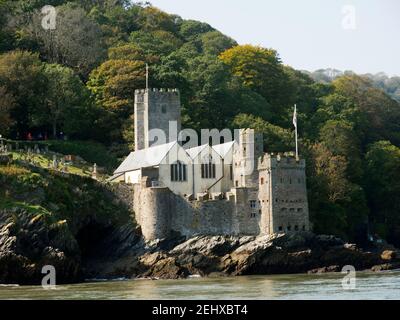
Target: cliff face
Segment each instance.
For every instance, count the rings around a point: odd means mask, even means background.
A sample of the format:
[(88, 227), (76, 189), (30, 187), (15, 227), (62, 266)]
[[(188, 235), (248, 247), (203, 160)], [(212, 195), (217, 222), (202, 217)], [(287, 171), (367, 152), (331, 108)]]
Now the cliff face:
[[(0, 166), (0, 283), (40, 284), (43, 277), (42, 268), (46, 265), (53, 265), (57, 271), (56, 278), (58, 283), (64, 283), (80, 281), (86, 277), (85, 270), (87, 264), (94, 259), (101, 259), (109, 253), (104, 248), (118, 252), (124, 247), (117, 235), (125, 236), (123, 232), (119, 233), (123, 226), (134, 234), (135, 226), (131, 214), (124, 204), (105, 186), (89, 178), (59, 173), (41, 169), (13, 165), (11, 166)], [(117, 248), (113, 245), (115, 241)]]

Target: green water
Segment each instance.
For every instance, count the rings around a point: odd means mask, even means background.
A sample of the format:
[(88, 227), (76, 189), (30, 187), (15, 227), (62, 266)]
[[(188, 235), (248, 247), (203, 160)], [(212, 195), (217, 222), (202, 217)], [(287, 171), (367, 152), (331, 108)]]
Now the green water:
[(183, 280), (136, 280), (96, 282), (90, 282), (79, 284), (58, 286), (54, 289), (45, 289), (41, 287), (27, 286), (8, 286), (0, 285), (0, 299), (133, 299), (308, 299), (342, 299), (346, 300), (353, 299), (400, 299), (400, 271), (394, 272), (370, 273), (356, 273), (356, 289), (344, 290), (342, 286), (343, 275), (339, 273), (335, 274), (307, 275), (286, 275), (252, 276), (229, 278), (194, 278)]

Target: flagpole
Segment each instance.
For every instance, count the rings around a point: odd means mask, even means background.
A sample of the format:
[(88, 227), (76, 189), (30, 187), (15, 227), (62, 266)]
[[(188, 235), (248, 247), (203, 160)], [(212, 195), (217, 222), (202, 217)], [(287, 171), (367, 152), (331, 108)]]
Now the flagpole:
[(295, 130), (295, 136), (296, 152), (296, 160), (299, 160), (298, 145), (298, 137), (297, 120), (297, 106), (295, 103), (294, 110), (294, 116), (295, 122), (294, 120)]
[(148, 91), (149, 87), (149, 67), (147, 63), (146, 64), (146, 88)]

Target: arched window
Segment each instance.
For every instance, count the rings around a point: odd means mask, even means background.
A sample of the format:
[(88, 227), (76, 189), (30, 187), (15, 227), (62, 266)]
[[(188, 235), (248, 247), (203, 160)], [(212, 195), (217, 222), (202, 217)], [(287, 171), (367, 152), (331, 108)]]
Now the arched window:
[(208, 156), (203, 159), (201, 166), (201, 177), (204, 179), (215, 179), (216, 175), (216, 166), (214, 162), (213, 164), (213, 160), (211, 156)]
[(171, 164), (170, 168), (171, 172), (171, 181), (176, 182), (188, 181), (187, 180), (187, 165), (179, 161), (175, 162), (177, 163)]

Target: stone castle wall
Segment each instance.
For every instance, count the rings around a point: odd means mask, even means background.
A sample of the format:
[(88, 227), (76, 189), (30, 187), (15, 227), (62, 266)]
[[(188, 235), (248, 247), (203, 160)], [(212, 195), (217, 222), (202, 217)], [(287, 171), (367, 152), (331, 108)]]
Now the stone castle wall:
[(250, 213), (246, 202), (248, 198), (248, 190), (244, 188), (240, 189), (236, 195), (232, 195), (229, 199), (207, 200), (188, 200), (171, 192), (168, 188), (156, 187), (146, 187), (136, 184), (134, 194), (134, 209), (137, 222), (141, 225), (143, 235), (147, 240), (167, 238), (172, 231), (178, 232), (183, 235), (189, 237), (197, 235), (257, 235), (261, 232), (259, 226), (260, 216), (255, 216), (250, 219)]
[(173, 230), (188, 237), (199, 235), (252, 235), (269, 234), (283, 232), (306, 231), (310, 230), (305, 170), (305, 161), (287, 157), (265, 155), (258, 161), (258, 187), (238, 187), (225, 194), (225, 199), (212, 200), (204, 199), (199, 200), (187, 199), (174, 193), (165, 187), (151, 187), (149, 178), (143, 177), (141, 183), (134, 185), (134, 209), (137, 222), (141, 225), (144, 237), (148, 240), (167, 238)]

